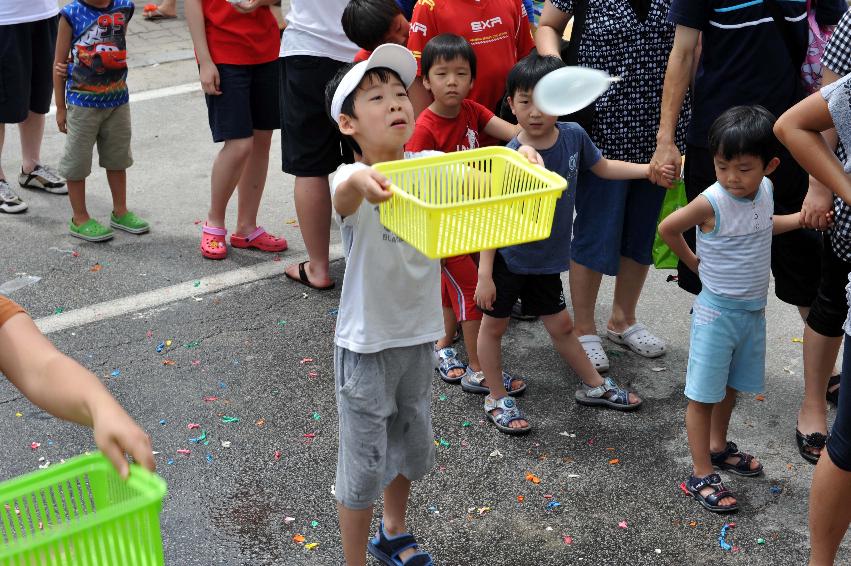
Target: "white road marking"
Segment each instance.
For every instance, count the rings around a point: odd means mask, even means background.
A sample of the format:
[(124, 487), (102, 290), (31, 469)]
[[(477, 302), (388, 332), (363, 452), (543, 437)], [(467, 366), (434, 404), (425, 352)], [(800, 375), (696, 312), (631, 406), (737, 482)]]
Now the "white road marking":
[[(155, 89), (130, 93), (129, 99), (131, 103), (144, 101), (185, 94), (194, 92), (201, 91), (201, 86), (199, 80), (195, 82)], [(48, 116), (55, 115), (56, 107), (52, 104)]]
[[(35, 321), (37, 325), (44, 335), (156, 307), (173, 302), (203, 295), (277, 276), (283, 276), (285, 266), (307, 260), (307, 254), (303, 254), (282, 256), (281, 261), (269, 261), (255, 265), (184, 282), (168, 287), (160, 288), (134, 295), (100, 303), (41, 318)], [(332, 244), (330, 251), (332, 261), (342, 257), (342, 248), (340, 244)], [(308, 288), (299, 286), (299, 290)]]

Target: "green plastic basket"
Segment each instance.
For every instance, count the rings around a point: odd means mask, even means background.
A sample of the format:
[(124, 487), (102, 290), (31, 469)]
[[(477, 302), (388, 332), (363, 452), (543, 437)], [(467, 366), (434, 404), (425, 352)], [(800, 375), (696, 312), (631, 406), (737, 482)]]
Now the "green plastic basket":
[(159, 515), (167, 486), (160, 477), (136, 465), (132, 465), (129, 479), (124, 482), (104, 455), (95, 453), (77, 457), (47, 469), (34, 472), (0, 484), (0, 566), (160, 566), (164, 564)]

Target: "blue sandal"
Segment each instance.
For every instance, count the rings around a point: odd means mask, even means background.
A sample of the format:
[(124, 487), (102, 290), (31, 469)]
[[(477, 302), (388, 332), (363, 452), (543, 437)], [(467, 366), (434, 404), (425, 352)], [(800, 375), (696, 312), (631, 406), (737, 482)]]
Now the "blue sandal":
[(370, 554), (387, 566), (433, 566), (431, 556), (423, 552), (417, 552), (411, 556), (404, 562), (399, 558), (399, 554), (411, 548), (419, 548), (416, 539), (409, 533), (404, 533), (394, 536), (387, 535), (382, 519), (378, 532), (368, 543), (367, 548)]
[[(525, 434), (531, 431), (531, 427), (528, 423), (528, 420), (518, 406), (516, 401), (508, 396), (495, 400), (491, 395), (487, 395), (484, 402), (484, 409), (488, 418), (497, 428), (501, 432), (511, 435), (520, 435)], [(527, 426), (520, 428), (509, 427), (511, 423), (518, 420), (527, 420)], [(501, 410), (501, 414), (495, 415), (494, 410)]]
[[(484, 374), (482, 371), (476, 372), (469, 371), (461, 378), (461, 386), (463, 391), (470, 393), (485, 394), (489, 394), (490, 390), (484, 383)], [(527, 386), (526, 378), (508, 373), (507, 371), (503, 371), (503, 384), (509, 396), (519, 396), (526, 390)], [(523, 383), (518, 387), (511, 389), (511, 385), (513, 381), (520, 381)]]
[[(460, 382), (468, 371), (468, 366), (457, 359), (457, 353), (454, 348), (446, 347), (437, 352), (440, 362), (438, 367), (438, 371), (442, 380), (447, 383), (452, 384), (456, 384)], [(464, 373), (456, 377), (450, 377), (450, 371), (461, 369)]]

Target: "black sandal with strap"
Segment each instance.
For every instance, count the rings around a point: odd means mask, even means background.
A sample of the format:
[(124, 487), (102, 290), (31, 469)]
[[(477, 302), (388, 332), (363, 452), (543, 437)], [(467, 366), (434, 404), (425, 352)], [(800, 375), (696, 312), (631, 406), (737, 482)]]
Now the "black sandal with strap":
[[(705, 508), (716, 513), (729, 513), (738, 511), (738, 504), (726, 505), (721, 505), (720, 501), (725, 498), (730, 497), (734, 497), (733, 492), (724, 487), (718, 474), (714, 473), (700, 478), (691, 475), (686, 483), (686, 488), (690, 495), (700, 503)], [(707, 487), (711, 487), (714, 491), (710, 494), (705, 496), (699, 492)]]
[(796, 428), (796, 440), (800, 455), (808, 462), (815, 465), (819, 460), (821, 452), (816, 454), (806, 448), (824, 450), (826, 445), (827, 436), (821, 433), (816, 432), (805, 435)]
[[(751, 469), (751, 463), (754, 458), (752, 455), (739, 451), (737, 445), (733, 442), (728, 441), (724, 450), (717, 453), (710, 453), (711, 461), (714, 467), (722, 471), (727, 471), (733, 474), (745, 477), (753, 477), (762, 474), (763, 470), (763, 466), (761, 462), (757, 468)], [(734, 465), (725, 461), (731, 457), (737, 457), (738, 460)]]

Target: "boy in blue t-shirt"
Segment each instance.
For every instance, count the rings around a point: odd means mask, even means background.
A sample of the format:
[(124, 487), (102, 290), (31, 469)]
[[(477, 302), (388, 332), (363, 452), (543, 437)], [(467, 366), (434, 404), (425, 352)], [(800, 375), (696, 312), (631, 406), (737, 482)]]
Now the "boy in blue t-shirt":
[[(507, 84), (508, 102), (522, 129), (521, 133), (507, 145), (512, 148), (527, 144), (540, 152), (546, 168), (568, 179), (568, 190), (557, 202), (551, 235), (547, 240), (481, 252), (476, 301), (484, 313), (478, 345), (480, 359), (489, 393), (484, 404), (486, 415), (503, 433), (520, 434), (530, 431), (530, 426), (514, 400), (508, 396), (502, 370), (501, 338), (507, 329), (512, 307), (519, 297), (527, 313), (540, 316), (559, 353), (578, 375), (583, 384), (575, 397), (580, 404), (632, 411), (640, 406), (641, 399), (616, 384), (612, 378), (602, 378), (590, 362), (573, 330), (573, 323), (566, 309), (560, 273), (569, 270), (571, 237), (576, 177), (579, 171), (591, 169), (597, 176), (608, 179), (639, 179), (648, 177), (650, 166), (606, 159), (581, 127), (574, 123), (562, 123), (538, 110), (532, 99), (533, 88), (542, 77), (565, 64), (557, 58), (540, 56), (534, 53), (518, 62), (508, 75)], [(668, 173), (673, 177), (673, 167)]]
[[(100, 166), (105, 167), (113, 201), (110, 226), (136, 235), (149, 231), (149, 224), (126, 208), (126, 169), (133, 164), (130, 146), (131, 130), (128, 89), (126, 83), (126, 28), (134, 12), (134, 3), (130, 0), (75, 0), (62, 8), (56, 47), (54, 79), (54, 95), (57, 108), (56, 117), (59, 130), (67, 135), (64, 155), (60, 165), (60, 172), (66, 178), (73, 215), (69, 225), (71, 235), (87, 241), (99, 242), (112, 239), (113, 231), (88, 215), (85, 199), (85, 178), (90, 175), (93, 147), (97, 142)], [(71, 60), (67, 67), (67, 76), (59, 71), (68, 60), (70, 54)]]

